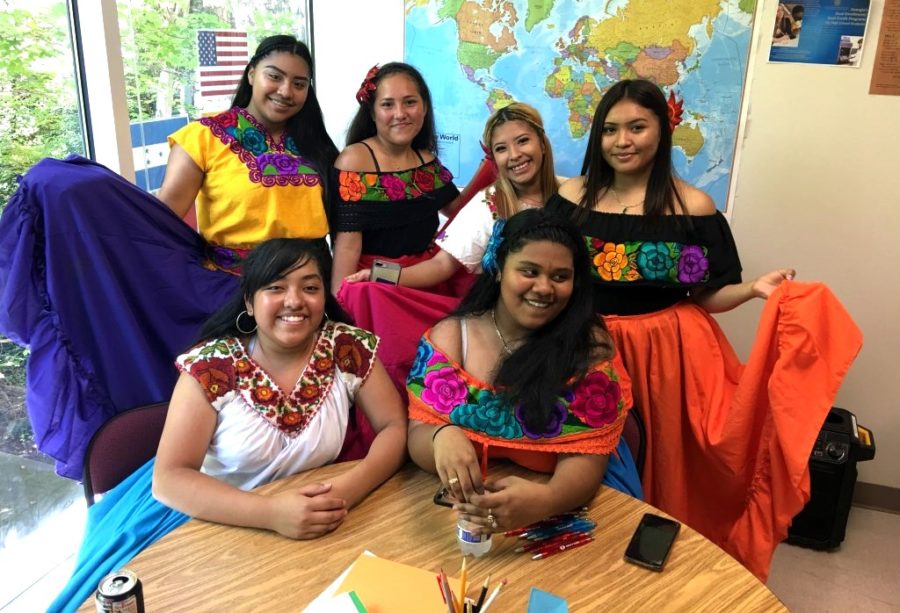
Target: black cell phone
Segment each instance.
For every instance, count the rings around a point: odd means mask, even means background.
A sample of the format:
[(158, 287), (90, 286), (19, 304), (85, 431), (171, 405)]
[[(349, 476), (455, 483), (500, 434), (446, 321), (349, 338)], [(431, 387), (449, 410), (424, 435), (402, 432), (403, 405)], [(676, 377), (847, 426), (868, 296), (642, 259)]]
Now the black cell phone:
[(370, 274), (370, 281), (380, 282), (395, 285), (399, 282), (401, 267), (399, 263), (380, 260), (375, 259), (373, 262)]
[(653, 514), (647, 513), (642, 518), (630, 541), (623, 558), (627, 561), (658, 572), (662, 570), (667, 559), (673, 543), (681, 527), (679, 522)]
[(436, 505), (452, 508), (456, 501), (449, 492), (446, 487), (441, 487), (434, 496), (433, 501)]

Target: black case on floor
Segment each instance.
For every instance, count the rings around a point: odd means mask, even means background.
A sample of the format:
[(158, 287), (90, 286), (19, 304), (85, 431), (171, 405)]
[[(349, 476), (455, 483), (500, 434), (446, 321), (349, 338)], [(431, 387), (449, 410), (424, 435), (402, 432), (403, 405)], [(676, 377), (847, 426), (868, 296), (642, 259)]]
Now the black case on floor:
[(834, 407), (829, 413), (815, 443), (810, 459), (811, 496), (809, 502), (795, 518), (788, 532), (787, 543), (822, 550), (829, 550), (839, 547), (845, 536), (845, 531), (857, 475), (856, 462), (871, 460), (875, 454), (875, 442), (872, 432), (857, 424), (855, 415), (845, 409)]

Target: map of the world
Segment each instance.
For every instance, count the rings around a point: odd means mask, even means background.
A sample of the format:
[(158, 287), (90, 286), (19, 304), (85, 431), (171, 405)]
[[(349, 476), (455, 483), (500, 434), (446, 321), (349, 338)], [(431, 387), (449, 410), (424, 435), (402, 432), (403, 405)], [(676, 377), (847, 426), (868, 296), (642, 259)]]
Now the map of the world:
[(710, 194), (721, 210), (726, 206), (747, 63), (755, 0), (406, 0), (405, 59), (423, 72), (431, 91), (440, 140), (440, 158), (456, 174), (458, 186), (470, 179), (483, 156), (479, 143), (485, 120), (492, 111), (514, 99), (534, 105), (542, 114), (554, 151), (558, 176), (579, 175), (594, 109), (605, 91), (620, 78), (646, 78), (661, 86), (673, 111), (682, 117), (673, 134), (675, 167), (680, 177)]

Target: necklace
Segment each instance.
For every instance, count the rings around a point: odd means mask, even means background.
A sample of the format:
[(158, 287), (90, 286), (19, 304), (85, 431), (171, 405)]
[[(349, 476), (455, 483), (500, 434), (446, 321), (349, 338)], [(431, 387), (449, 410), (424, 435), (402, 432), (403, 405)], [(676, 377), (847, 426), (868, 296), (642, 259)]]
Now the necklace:
[(609, 190), (611, 191), (618, 205), (622, 207), (622, 214), (624, 214), (630, 209), (641, 205), (645, 202), (642, 200), (636, 203), (628, 205), (624, 204), (619, 197), (614, 187), (610, 186)]
[(491, 309), (491, 317), (494, 328), (497, 335), (502, 344), (504, 350), (507, 355), (511, 355), (513, 352), (503, 335), (496, 321), (495, 313), (495, 309)]
[(536, 199), (532, 198), (519, 197), (519, 201), (522, 205), (526, 205), (526, 207), (538, 208), (543, 206), (543, 201), (540, 197)]

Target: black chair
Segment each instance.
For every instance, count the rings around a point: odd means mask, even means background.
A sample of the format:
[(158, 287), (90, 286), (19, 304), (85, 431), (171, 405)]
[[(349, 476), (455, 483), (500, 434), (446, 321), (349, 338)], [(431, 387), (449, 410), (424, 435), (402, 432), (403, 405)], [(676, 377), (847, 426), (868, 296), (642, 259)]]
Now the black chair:
[(94, 434), (87, 448), (84, 460), (83, 475), (84, 493), (88, 507), (95, 503), (95, 495), (104, 493), (110, 490), (156, 455), (164, 424), (169, 402), (162, 402), (125, 411), (112, 417)]
[(642, 477), (643, 468), (645, 457), (646, 434), (642, 419), (636, 407), (629, 411), (625, 421), (622, 436), (625, 440), (632, 455), (638, 471), (638, 475)]

